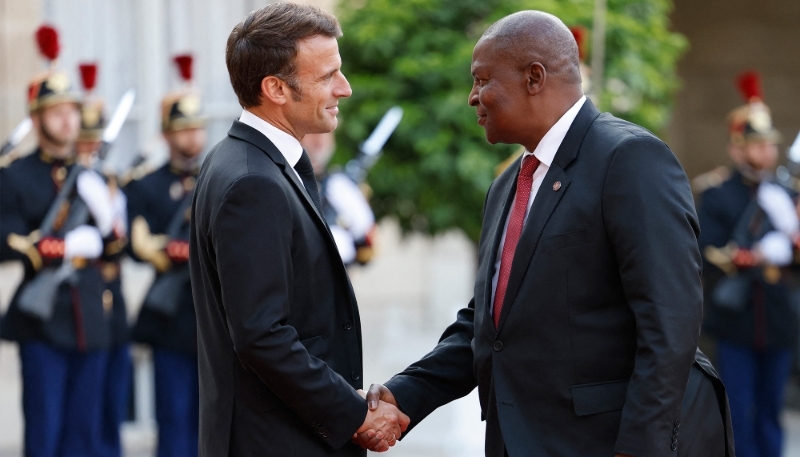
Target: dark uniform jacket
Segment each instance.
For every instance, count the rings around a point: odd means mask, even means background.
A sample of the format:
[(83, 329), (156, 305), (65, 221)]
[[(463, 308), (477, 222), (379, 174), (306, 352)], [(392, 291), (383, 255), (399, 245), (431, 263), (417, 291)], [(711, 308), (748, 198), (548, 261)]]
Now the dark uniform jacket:
[[(165, 349), (191, 354), (195, 354), (197, 346), (196, 323), (191, 287), (188, 274), (188, 263), (172, 263), (167, 260), (163, 245), (152, 239), (165, 235), (175, 217), (183, 218), (180, 230), (171, 236), (176, 240), (188, 241), (189, 218), (178, 213), (185, 199), (191, 199), (196, 174), (183, 172), (167, 164), (141, 179), (133, 181), (124, 188), (128, 201), (128, 219), (131, 226), (131, 254), (134, 259), (158, 264), (155, 280), (151, 287), (155, 287), (161, 276), (170, 273), (184, 274), (185, 280), (177, 282), (177, 290), (175, 295), (176, 305), (173, 313), (164, 313), (151, 306), (146, 298), (130, 335), (134, 341)], [(146, 223), (147, 234), (143, 236), (136, 229), (136, 224)], [(162, 268), (157, 259), (166, 262)], [(188, 206), (185, 206), (185, 215), (188, 215)]]
[[(72, 165), (57, 161), (38, 151), (16, 161), (0, 172), (0, 261), (19, 260), (23, 262), (24, 278), (13, 299), (0, 329), (2, 338), (23, 343), (29, 341), (43, 341), (61, 348), (87, 350), (106, 348), (110, 340), (108, 320), (110, 309), (104, 309), (103, 294), (106, 289), (101, 273), (100, 261), (92, 261), (85, 267), (77, 270), (78, 282), (74, 285), (62, 283), (56, 294), (54, 311), (50, 319), (45, 322), (21, 311), (18, 302), (21, 291), (42, 269), (30, 255), (30, 251), (11, 248), (8, 242), (10, 234), (25, 237), (39, 229), (58, 192), (56, 178), (62, 181)], [(54, 236), (63, 238), (64, 234), (56, 232)], [(44, 265), (57, 266), (60, 261)]]
[[(789, 268), (774, 269), (779, 275), (771, 275), (761, 268), (737, 272), (736, 275), (745, 275), (751, 279), (747, 304), (739, 310), (717, 306), (713, 292), (725, 274), (717, 265), (704, 258), (704, 275), (706, 299), (704, 330), (711, 336), (747, 347), (761, 349), (780, 348), (793, 350), (796, 346), (798, 326), (797, 316), (791, 302), (790, 280), (791, 276)], [(744, 225), (747, 229), (745, 245), (739, 247), (748, 249), (773, 227), (763, 210), (758, 209), (752, 216), (744, 215), (748, 207), (756, 200), (758, 185), (744, 178), (741, 173), (737, 172), (719, 186), (709, 189), (701, 195), (699, 203), (699, 218), (702, 230), (699, 240), (701, 250), (706, 250), (709, 246), (719, 248), (725, 247), (735, 239), (734, 231), (742, 217), (750, 217)]]
[(110, 320), (110, 346), (117, 346), (129, 343), (130, 337), (130, 327), (128, 322), (127, 309), (126, 303), (122, 291), (122, 285), (120, 273), (121, 267), (119, 261), (111, 261), (101, 264), (101, 270), (107, 292), (104, 292), (104, 304), (108, 299), (112, 300)]
[(362, 359), (360, 323), (356, 300), (334, 242), (298, 177), (279, 151), (262, 133), (236, 120), (226, 138), (213, 149), (200, 174), (192, 215), (191, 270), (198, 320), (200, 388), (200, 455), (204, 457), (235, 456), (366, 456), (366, 452), (349, 441), (362, 424), (367, 414), (366, 402), (354, 390), (362, 387)]
[(515, 253), (498, 330), (491, 315), (492, 280), (500, 237), (514, 198), (519, 159), (491, 185), (487, 195), (479, 251), (479, 263), (473, 298), (431, 353), (386, 383), (415, 425), (437, 407), (463, 396), (478, 386), (483, 415), (487, 422), (486, 455), (521, 457), (602, 457), (619, 453), (649, 457), (726, 455), (726, 443), (732, 456), (731, 435), (726, 436), (723, 419), (727, 405), (715, 372), (697, 349), (702, 307), (697, 221), (689, 185), (682, 168), (667, 146), (643, 128), (598, 112), (588, 99), (569, 129), (536, 195)]

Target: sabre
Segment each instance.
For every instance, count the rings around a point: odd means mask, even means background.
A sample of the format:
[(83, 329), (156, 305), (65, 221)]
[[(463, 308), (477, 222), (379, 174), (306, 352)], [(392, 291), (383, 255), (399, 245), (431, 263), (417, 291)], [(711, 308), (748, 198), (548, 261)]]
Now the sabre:
[(120, 132), (122, 127), (130, 112), (134, 103), (136, 96), (136, 90), (132, 88), (126, 91), (123, 95), (114, 112), (108, 125), (104, 131), (102, 137), (102, 144), (98, 153), (98, 157), (101, 161), (105, 160), (107, 154)]
[(9, 138), (0, 149), (0, 157), (5, 155), (15, 148), (32, 129), (32, 122), (29, 116), (27, 117), (17, 125), (11, 133)]
[(379, 159), (383, 147), (399, 124), (403, 116), (403, 109), (398, 106), (394, 106), (386, 112), (374, 130), (367, 139), (361, 144), (359, 156), (348, 162), (345, 167), (345, 172), (351, 179), (357, 183), (363, 182), (366, 178), (366, 175)]
[(788, 157), (790, 161), (796, 163), (796, 164), (800, 163), (800, 132), (789, 149), (788, 153)]

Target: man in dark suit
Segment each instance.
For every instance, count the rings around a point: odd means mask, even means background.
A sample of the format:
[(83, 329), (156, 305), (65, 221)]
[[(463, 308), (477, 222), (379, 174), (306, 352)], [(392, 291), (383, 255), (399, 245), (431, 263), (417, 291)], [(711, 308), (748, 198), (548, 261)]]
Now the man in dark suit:
[(407, 426), (409, 420), (392, 405), (383, 403), (372, 412), (358, 391), (362, 386), (361, 332), (357, 304), (343, 264), (321, 212), (319, 197), (310, 160), (299, 144), (305, 134), (331, 131), (337, 126), (338, 99), (352, 94), (343, 73), (336, 39), (342, 34), (336, 18), (312, 6), (276, 2), (252, 13), (232, 31), (227, 44), (226, 60), (233, 87), (244, 110), (225, 138), (213, 148), (199, 176), (193, 207), (190, 247), (190, 269), (197, 316), (200, 383), (200, 456), (366, 456), (365, 451), (349, 441), (355, 433), (370, 429), (386, 450)]
[[(474, 298), (446, 331), (433, 351), (382, 386), (374, 384), (367, 396), (370, 403), (379, 399), (397, 404), (415, 426), (437, 407), (464, 396), (478, 386), (483, 418), (487, 421), (486, 455), (494, 457), (697, 456), (732, 456), (732, 435), (726, 430), (727, 404), (722, 386), (707, 359), (696, 349), (702, 309), (701, 262), (697, 244), (698, 226), (688, 181), (677, 159), (663, 142), (641, 127), (601, 113), (582, 95), (577, 46), (569, 30), (558, 18), (542, 12), (524, 11), (507, 17), (490, 27), (475, 47), (472, 66), (474, 84), (469, 98), (490, 143), (522, 144), (527, 151), (492, 184), (486, 198)], [(371, 440), (360, 436), (356, 441), (369, 447)]]

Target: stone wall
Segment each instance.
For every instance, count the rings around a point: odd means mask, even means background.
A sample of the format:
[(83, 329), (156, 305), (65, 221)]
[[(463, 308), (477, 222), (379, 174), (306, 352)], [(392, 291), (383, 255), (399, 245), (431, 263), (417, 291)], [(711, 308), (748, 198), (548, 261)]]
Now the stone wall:
[(734, 84), (735, 77), (744, 70), (755, 69), (762, 74), (765, 100), (772, 110), (774, 123), (785, 137), (781, 152), (785, 151), (800, 131), (800, 21), (800, 0), (675, 0), (675, 9), (672, 18), (674, 29), (686, 35), (690, 43), (690, 49), (679, 64), (679, 74), (683, 81), (683, 87), (677, 98), (672, 121), (667, 133), (667, 140), (682, 162), (691, 177), (722, 164), (729, 163), (726, 150), (727, 134), (726, 114), (743, 103)]

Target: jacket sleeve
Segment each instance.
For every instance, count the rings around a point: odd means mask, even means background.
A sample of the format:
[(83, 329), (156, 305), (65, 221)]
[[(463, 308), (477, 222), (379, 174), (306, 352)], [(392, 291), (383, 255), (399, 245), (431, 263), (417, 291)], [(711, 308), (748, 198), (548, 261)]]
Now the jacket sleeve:
[(343, 447), (363, 423), (367, 414), (366, 402), (342, 377), (321, 360), (310, 355), (300, 341), (296, 329), (286, 323), (292, 304), (291, 283), (306, 279), (292, 275), (293, 215), (287, 196), (278, 184), (262, 176), (249, 175), (238, 179), (227, 191), (211, 222), (211, 236), (221, 290), (222, 302), (234, 348), (241, 363), (256, 374), (265, 385), (307, 424), (328, 424), (328, 432), (321, 436), (334, 450)]
[(472, 343), (474, 331), (474, 298), (467, 307), (459, 311), (455, 322), (446, 329), (435, 348), (425, 356), (394, 377), (385, 384), (395, 397), (400, 408), (411, 420), (409, 431), (437, 408), (469, 394), (477, 385), (473, 370), (473, 358)]
[[(473, 298), (467, 307), (459, 311), (455, 322), (446, 329), (435, 348), (423, 358), (392, 378), (385, 384), (395, 397), (400, 408), (412, 420), (406, 434), (437, 408), (469, 394), (478, 384), (473, 371), (474, 357), (472, 346), (474, 335), (474, 322), (475, 302)], [(491, 189), (491, 185), (487, 192), (484, 204), (484, 217)]]
[(702, 314), (701, 260), (697, 240), (699, 229), (689, 184), (682, 167), (667, 146), (653, 137), (634, 137), (621, 144), (615, 152), (608, 170), (602, 198), (604, 223), (618, 262), (619, 273), (627, 302), (635, 317), (637, 337), (637, 348), (634, 368), (628, 389), (615, 448), (615, 452), (637, 456), (673, 456), (673, 435), (681, 416), (681, 405), (696, 350)]
[(14, 176), (13, 168), (2, 168), (0, 172), (0, 262), (19, 260), (23, 262), (26, 268), (32, 268), (37, 269), (41, 267), (41, 261), (35, 247), (35, 240), (30, 240), (30, 246), (18, 246), (19, 242), (14, 240), (27, 237), (39, 227), (33, 227), (28, 224), (22, 214), (22, 204), (18, 186)]

